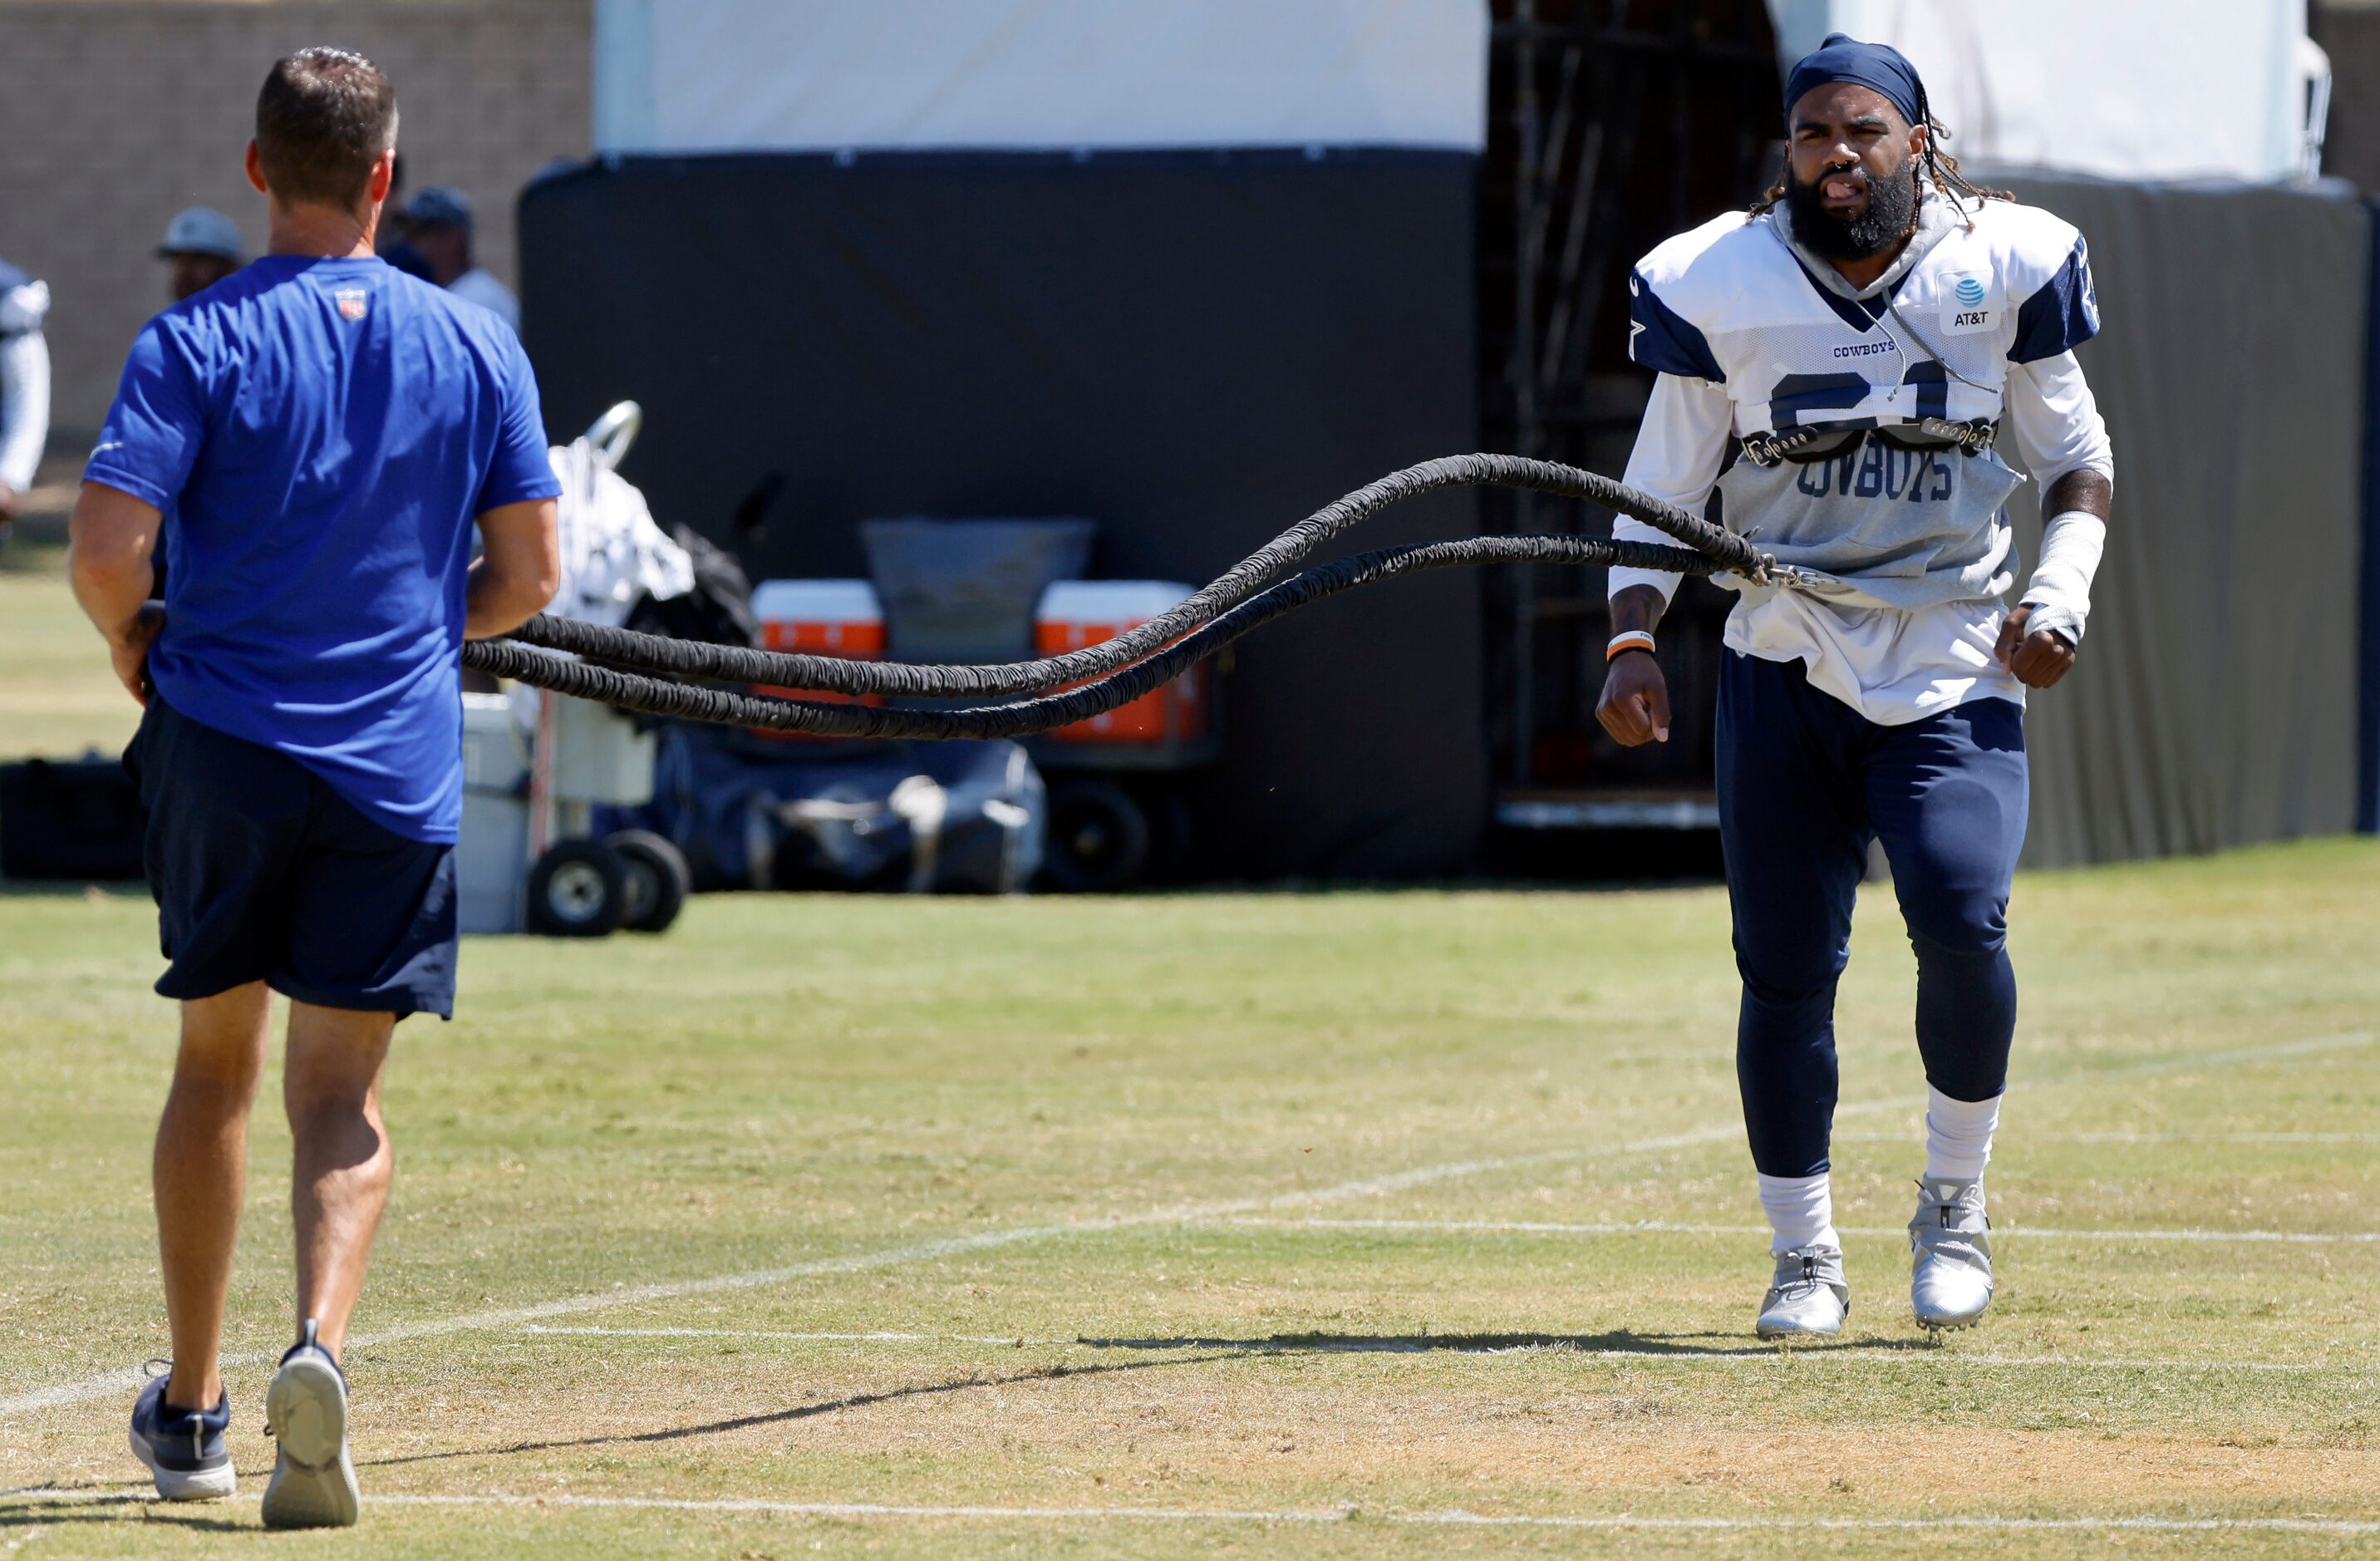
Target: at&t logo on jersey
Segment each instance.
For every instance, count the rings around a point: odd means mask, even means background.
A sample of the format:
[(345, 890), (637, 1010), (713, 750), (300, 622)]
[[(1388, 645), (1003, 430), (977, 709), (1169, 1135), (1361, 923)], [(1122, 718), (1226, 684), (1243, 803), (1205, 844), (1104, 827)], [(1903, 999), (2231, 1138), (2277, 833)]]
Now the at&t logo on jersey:
[(339, 314), (352, 323), (364, 320), (368, 310), (368, 292), (361, 288), (338, 288), (333, 293)]
[(1996, 311), (1989, 307), (1991, 288), (1983, 277), (1966, 274), (1950, 281), (1942, 311), (1942, 327), (1952, 334), (1964, 334), (1989, 330), (1995, 323)]

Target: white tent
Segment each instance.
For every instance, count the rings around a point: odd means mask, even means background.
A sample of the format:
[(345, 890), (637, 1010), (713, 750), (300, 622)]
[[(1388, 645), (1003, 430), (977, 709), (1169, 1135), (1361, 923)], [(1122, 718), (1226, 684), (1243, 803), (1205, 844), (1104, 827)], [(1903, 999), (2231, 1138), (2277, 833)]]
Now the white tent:
[(2321, 125), (2328, 91), (2328, 62), (2306, 36), (2305, 0), (1769, 0), (1780, 56), (1790, 64), (1836, 30), (1900, 48), (1920, 70), (1937, 114), (1953, 131), (1952, 151), (1981, 162), (2131, 179), (2228, 177), (2265, 182), (2317, 173)]
[(1488, 20), (1485, 0), (597, 0), (595, 140), (599, 152), (694, 152), (782, 150), (1360, 145), (1479, 150), (1484, 146)]
[[(1355, 145), (1481, 150), (1486, 135), (1488, 0), (596, 0), (596, 146), (601, 152)], [(1790, 62), (1833, 30), (1899, 45), (1919, 67), (1961, 154), (1985, 163), (2128, 178), (2287, 178), (2314, 172), (2329, 69), (2305, 33), (2305, 0), (1768, 0), (1781, 56)]]

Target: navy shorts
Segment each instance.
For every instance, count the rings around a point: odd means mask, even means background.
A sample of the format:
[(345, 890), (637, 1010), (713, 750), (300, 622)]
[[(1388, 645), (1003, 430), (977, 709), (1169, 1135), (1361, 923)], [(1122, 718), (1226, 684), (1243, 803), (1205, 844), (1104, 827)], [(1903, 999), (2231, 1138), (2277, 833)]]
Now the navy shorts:
[(124, 757), (147, 812), (144, 860), (149, 882), (161, 910), (161, 947), (172, 965), (155, 985), (160, 995), (185, 1000), (209, 997), (258, 980), (292, 999), (335, 1009), (452, 1017), (457, 945), (456, 873), (452, 845), (422, 843), (392, 833), (361, 812), (296, 759), (180, 715), (152, 693), (138, 734)]

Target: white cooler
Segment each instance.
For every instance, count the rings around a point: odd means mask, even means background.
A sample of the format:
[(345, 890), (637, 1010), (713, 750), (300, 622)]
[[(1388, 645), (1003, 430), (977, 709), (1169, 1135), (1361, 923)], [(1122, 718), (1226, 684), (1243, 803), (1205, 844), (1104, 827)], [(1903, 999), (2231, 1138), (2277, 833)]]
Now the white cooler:
[[(516, 933), (523, 926), (523, 894), (530, 863), (532, 740), (511, 695), (466, 692), (464, 705), (464, 809), (457, 850), (459, 922), (468, 933)], [(549, 757), (557, 839), (587, 833), (589, 805), (638, 806), (651, 800), (656, 747), (654, 734), (638, 731), (631, 720), (598, 703), (549, 694), (555, 702)]]
[(528, 779), (530, 764), (529, 742), (515, 717), (510, 699), (501, 693), (465, 693), (463, 697), (464, 807), (457, 852), (460, 927), (466, 933), (503, 933), (519, 931), (528, 831)]

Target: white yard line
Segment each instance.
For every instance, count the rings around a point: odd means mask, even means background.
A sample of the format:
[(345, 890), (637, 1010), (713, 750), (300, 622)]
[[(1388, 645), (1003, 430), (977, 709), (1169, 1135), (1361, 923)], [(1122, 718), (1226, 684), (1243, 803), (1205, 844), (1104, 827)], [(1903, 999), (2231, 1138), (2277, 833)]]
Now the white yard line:
[[(367, 1506), (522, 1508), (535, 1510), (642, 1510), (824, 1518), (1262, 1525), (1316, 1525), (1357, 1522), (1415, 1527), (1544, 1528), (1560, 1530), (1800, 1533), (1855, 1531), (2131, 1531), (2191, 1533), (2267, 1532), (2358, 1536), (2380, 1533), (2380, 1520), (2300, 1518), (2214, 1518), (2130, 1516), (2034, 1518), (1992, 1515), (1912, 1518), (1712, 1518), (1611, 1515), (1488, 1514), (1465, 1510), (1393, 1511), (1351, 1506), (1324, 1508), (1264, 1508), (1057, 1506), (926, 1505), (481, 1493), (369, 1494)], [(156, 1499), (143, 1493), (34, 1489), (6, 1493), (0, 1501), (139, 1505)]]
[(1138, 1521), (1245, 1524), (1320, 1524), (1356, 1521), (1422, 1527), (1489, 1527), (1669, 1531), (1771, 1531), (1960, 1530), (2007, 1531), (2035, 1530), (2189, 1531), (2257, 1531), (2354, 1535), (2380, 1533), (2380, 1521), (2298, 1518), (2201, 1519), (2136, 1517), (2048, 1519), (1989, 1516), (1929, 1519), (1777, 1519), (1491, 1514), (1457, 1510), (1395, 1512), (1355, 1507), (1264, 1509), (1064, 1506), (905, 1506), (853, 1503), (783, 1503), (758, 1501), (488, 1494), (404, 1498), (427, 1506), (577, 1506), (601, 1509), (698, 1510), (851, 1518)]
[(808, 1342), (914, 1342), (981, 1344), (1014, 1348), (1071, 1346), (1079, 1341), (1070, 1338), (1064, 1339), (879, 1331), (863, 1333), (683, 1327), (616, 1328), (591, 1326), (550, 1327), (531, 1323), (520, 1331), (526, 1335), (546, 1336), (755, 1339)]
[[(1740, 1121), (1733, 1117), (1703, 1128), (1614, 1145), (1445, 1163), (1321, 1188), (1201, 1205), (1172, 1206), (1100, 1219), (987, 1231), (748, 1272), (613, 1288), (517, 1307), (491, 1309), (402, 1325), (350, 1338), (349, 1348), (364, 1348), (473, 1331), (511, 1328), (547, 1319), (704, 1294), (768, 1287), (809, 1277), (861, 1272), (1050, 1239), (1169, 1224), (1191, 1224), (1270, 1209), (1283, 1209), (1394, 1191), (1485, 1173), (1578, 1161), (1600, 1152), (1642, 1153), (1726, 1141), (1742, 1133)], [(2186, 1057), (2160, 1058), (2097, 1070), (2078, 1080), (2250, 1063), (2370, 1044), (2380, 1032), (2359, 1031)], [(136, 1391), (145, 1377), (140, 1367), (128, 1367), (0, 1397), (0, 1419)], [(1837, 1116), (1916, 1108), (1924, 1101), (1913, 1097), (1840, 1105)], [(273, 1351), (225, 1356), (222, 1363), (237, 1369), (275, 1360)]]
[(2270, 1061), (2364, 1047), (2380, 1040), (2380, 1031), (2361, 1030), (2295, 1041), (2122, 1063), (2102, 1069), (2082, 1069), (2060, 1077), (2058, 1082), (2085, 1082), (2103, 1077), (2152, 1075)]
[[(1217, 1221), (1184, 1221), (1193, 1226), (1218, 1224), (1236, 1227), (1434, 1233), (1510, 1233), (1596, 1236), (1661, 1234), (1767, 1236), (1766, 1226), (1687, 1223), (1655, 1221), (1597, 1223), (1480, 1220), (1281, 1218), (1228, 1216)], [(2307, 1244), (2367, 1244), (2380, 1242), (2380, 1232), (2313, 1232), (2198, 1229), (2080, 1229), (1995, 1225), (1995, 1236), (2098, 1241), (2119, 1244), (2127, 1241)], [(1904, 1226), (1840, 1226), (1837, 1232), (1843, 1236), (1907, 1238)]]
[[(1156, 1226), (1195, 1223), (1257, 1210), (1294, 1208), (1362, 1196), (1389, 1194), (1442, 1180), (1581, 1159), (1594, 1152), (1582, 1149), (1447, 1163), (1318, 1188), (1208, 1204), (1176, 1205), (1081, 1222), (1012, 1227), (816, 1260), (770, 1269), (613, 1288), (516, 1307), (492, 1309), (408, 1323), (349, 1338), (350, 1350), (473, 1331), (513, 1328), (548, 1319), (717, 1292), (770, 1287), (803, 1278), (855, 1273), (1050, 1239)], [(0, 1398), (0, 1419), (86, 1401), (136, 1389), (145, 1379), (142, 1369), (132, 1366)], [(1614, 1147), (1620, 1152), (1646, 1152), (1709, 1140), (1737, 1129), (1730, 1125)], [(277, 1352), (227, 1355), (222, 1364), (237, 1368), (277, 1360)]]
[[(2380, 1133), (2029, 1133), (2020, 1130), (2012, 1137), (2029, 1144), (2380, 1144)], [(1902, 1142), (1877, 1132), (1838, 1136), (1834, 1141), (1848, 1144), (1879, 1144), (1883, 1142)]]

